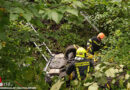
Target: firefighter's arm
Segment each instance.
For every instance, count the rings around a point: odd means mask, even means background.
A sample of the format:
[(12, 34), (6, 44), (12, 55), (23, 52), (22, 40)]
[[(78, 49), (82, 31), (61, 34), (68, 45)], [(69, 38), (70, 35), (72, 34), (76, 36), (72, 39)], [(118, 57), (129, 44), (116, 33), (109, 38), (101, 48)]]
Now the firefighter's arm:
[(106, 45), (103, 43), (101, 43), (101, 47), (104, 49), (107, 49), (108, 48), (107, 45)]
[(109, 47), (105, 46), (102, 48), (106, 49)]
[(91, 46), (92, 48), (92, 39), (89, 39), (87, 43), (87, 54), (88, 52), (88, 51), (92, 51)]
[(88, 46), (92, 45), (92, 39), (89, 39), (87, 43), (87, 47)]
[(101, 42), (101, 46), (104, 47), (105, 45), (105, 44)]
[(74, 70), (75, 68), (75, 65), (74, 64), (70, 64), (67, 69), (66, 72), (69, 76)]

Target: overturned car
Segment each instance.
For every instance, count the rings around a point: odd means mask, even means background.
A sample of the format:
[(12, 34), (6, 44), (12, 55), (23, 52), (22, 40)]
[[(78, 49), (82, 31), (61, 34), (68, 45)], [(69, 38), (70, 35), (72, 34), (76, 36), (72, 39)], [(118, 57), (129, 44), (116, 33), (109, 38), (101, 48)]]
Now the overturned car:
[[(50, 83), (51, 85), (51, 78), (55, 77), (53, 76), (57, 76), (61, 77), (61, 78), (66, 76), (66, 69), (69, 65), (70, 63), (74, 61), (74, 59), (76, 56), (76, 50), (81, 46), (75, 45), (71, 45), (67, 47), (64, 55), (63, 53), (58, 54), (54, 54), (54, 55), (51, 60), (51, 61), (47, 63), (45, 69), (44, 70), (46, 73), (46, 77), (45, 78), (46, 82)], [(89, 59), (92, 59), (93, 57), (93, 55), (87, 54), (90, 55), (85, 58)], [(95, 64), (94, 61), (95, 60), (90, 60), (93, 65)]]

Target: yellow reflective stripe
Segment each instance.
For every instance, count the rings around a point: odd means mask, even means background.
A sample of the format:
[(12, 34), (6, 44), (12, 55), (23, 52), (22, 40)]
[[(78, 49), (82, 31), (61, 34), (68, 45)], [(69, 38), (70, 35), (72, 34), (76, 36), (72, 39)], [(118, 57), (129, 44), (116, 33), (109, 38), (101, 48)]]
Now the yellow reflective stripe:
[(88, 66), (87, 72), (89, 72), (89, 68), (91, 67)]
[(83, 66), (90, 65), (90, 63), (88, 62), (79, 62), (74, 64), (77, 66)]
[(107, 83), (107, 87), (110, 89), (109, 83), (108, 85)]
[(73, 75), (72, 73), (69, 75), (69, 79), (72, 80)]
[(93, 45), (89, 45), (89, 47), (87, 49), (87, 54), (88, 52), (92, 46)]
[(89, 40), (90, 44), (92, 41), (90, 38)]
[(96, 42), (97, 41), (92, 41), (97, 45), (99, 46), (101, 45)]
[(76, 71), (78, 76), (78, 79), (81, 80), (81, 79), (78, 67), (76, 67)]
[(87, 43), (87, 45), (90, 45), (90, 43)]
[(86, 66), (90, 64), (88, 64), (76, 64), (76, 66)]
[(98, 61), (95, 57), (94, 59), (94, 62)]
[(88, 65), (87, 71), (86, 78), (88, 77), (89, 67)]
[(88, 64), (87, 71), (87, 75), (86, 75), (88, 78), (89, 67), (90, 63), (88, 62), (77, 62), (79, 63), (75, 63), (77, 75), (78, 75), (78, 79), (81, 80), (80, 73), (79, 72), (79, 68), (77, 67), (83, 66), (87, 66)]
[(92, 51), (91, 47), (90, 50), (91, 51)]

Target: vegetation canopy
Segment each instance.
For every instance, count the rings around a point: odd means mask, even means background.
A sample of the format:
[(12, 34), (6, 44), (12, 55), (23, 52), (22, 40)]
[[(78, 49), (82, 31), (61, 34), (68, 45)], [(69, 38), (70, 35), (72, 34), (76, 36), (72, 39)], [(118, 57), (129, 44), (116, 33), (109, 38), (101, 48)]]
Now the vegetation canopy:
[[(51, 88), (52, 90), (56, 90), (56, 88), (62, 90), (66, 89), (79, 90), (87, 90), (85, 89), (92, 90), (96, 89), (103, 90), (109, 90), (110, 88), (113, 90), (130, 90), (130, 77), (129, 79), (130, 71), (130, 60), (129, 62), (130, 54), (130, 42), (129, 38), (130, 34), (129, 25), (129, 14), (130, 6), (129, 8), (130, 2), (127, 0), (0, 0), (0, 77), (2, 78), (3, 82), (6, 81), (12, 82), (14, 86), (20, 86), (16, 82), (20, 83), (23, 86), (31, 87), (35, 87), (39, 90), (43, 90), (43, 89), (47, 90)], [(86, 48), (86, 44), (88, 39), (98, 34), (100, 32), (104, 32), (106, 36), (105, 40), (103, 42), (107, 47), (105, 50), (104, 48), (97, 52), (99, 54), (94, 56), (97, 58), (101, 57), (101, 62), (94, 68), (94, 72), (89, 74), (89, 78), (82, 82), (74, 81), (71, 82), (72, 84), (70, 88), (65, 88), (65, 83), (62, 78), (55, 77), (53, 81), (54, 86), (50, 87), (44, 80), (45, 76), (45, 72), (43, 72), (43, 67), (44, 69), (46, 63), (45, 61), (34, 46), (32, 42), (45, 42), (50, 49), (54, 53), (64, 53), (67, 46), (74, 44), (81, 46)], [(30, 23), (34, 26), (38, 33), (38, 34), (35, 33), (28, 23)], [(49, 57), (44, 47), (42, 47), (43, 53)], [(94, 28), (95, 25), (97, 29)], [(99, 31), (98, 33), (97, 28)]]

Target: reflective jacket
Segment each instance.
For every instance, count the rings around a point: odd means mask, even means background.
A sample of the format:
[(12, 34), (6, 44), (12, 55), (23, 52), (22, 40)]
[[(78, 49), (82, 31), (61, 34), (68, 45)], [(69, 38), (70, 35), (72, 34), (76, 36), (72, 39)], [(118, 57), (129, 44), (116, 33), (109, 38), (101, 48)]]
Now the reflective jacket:
[(74, 70), (75, 75), (74, 79), (77, 78), (79, 79), (77, 80), (82, 80), (86, 78), (90, 69), (90, 60), (84, 59), (82, 58), (81, 60), (79, 59), (76, 60), (75, 58), (75, 62), (71, 63), (67, 69), (66, 72), (69, 76)]
[[(94, 54), (95, 51), (97, 51), (105, 45), (100, 40), (98, 40), (96, 36), (93, 37), (87, 41), (87, 48), (89, 48), (89, 51), (91, 54)], [(90, 47), (90, 48), (89, 47)]]

